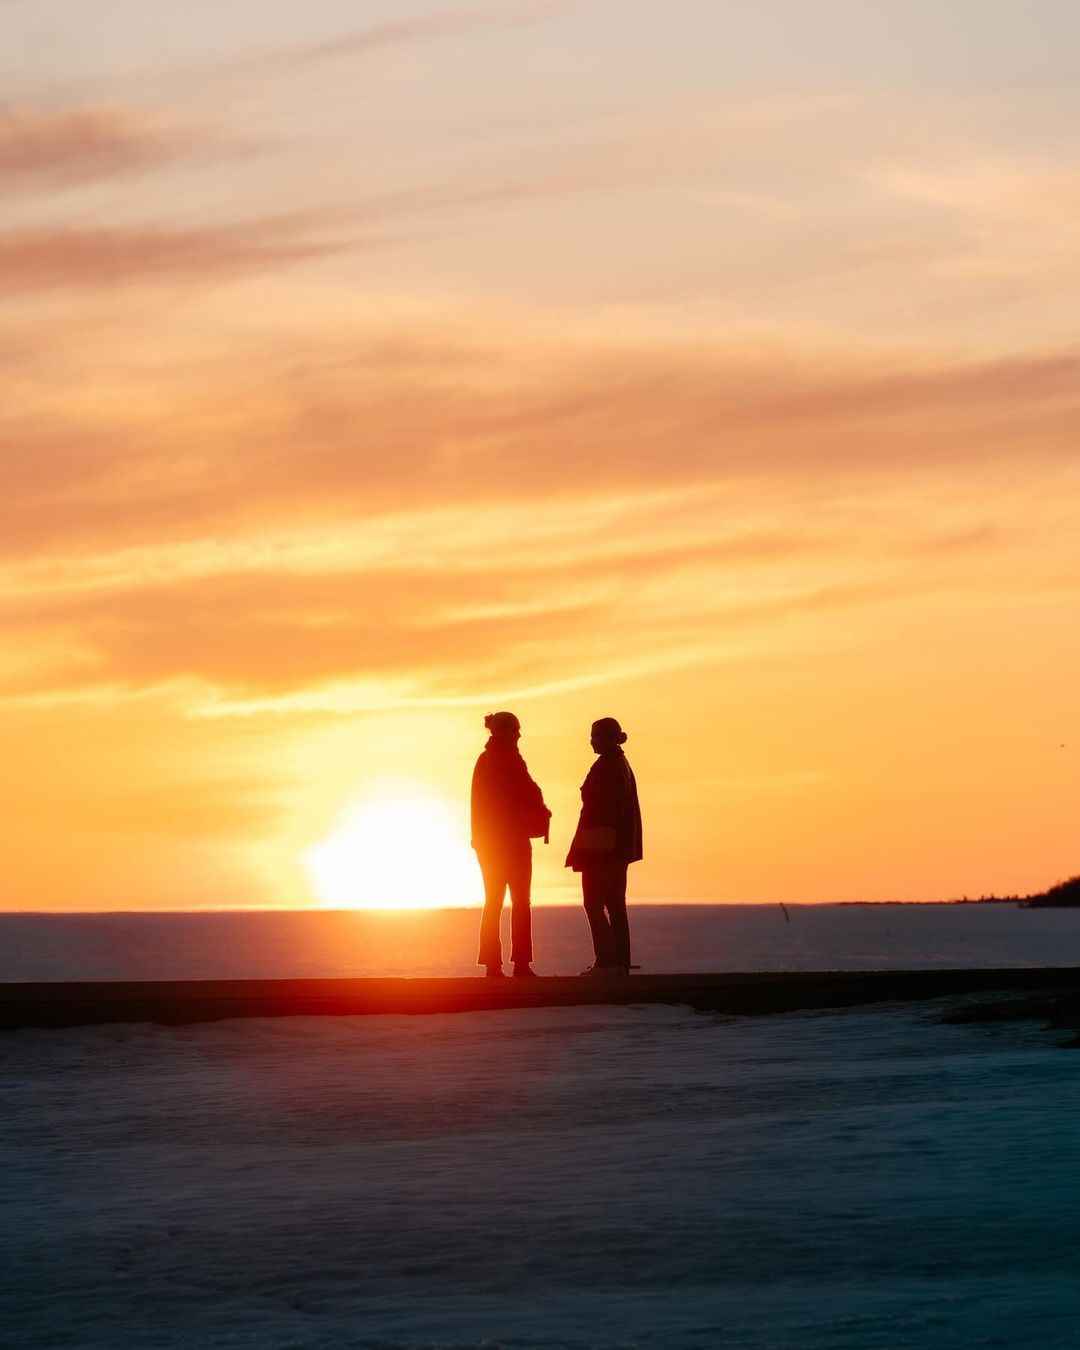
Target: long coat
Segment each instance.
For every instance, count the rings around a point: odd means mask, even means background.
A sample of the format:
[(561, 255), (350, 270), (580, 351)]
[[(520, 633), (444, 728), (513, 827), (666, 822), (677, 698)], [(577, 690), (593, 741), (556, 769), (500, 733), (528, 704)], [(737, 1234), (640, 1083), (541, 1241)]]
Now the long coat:
[[(642, 823), (635, 777), (621, 748), (615, 747), (601, 753), (594, 762), (581, 788), (582, 804), (578, 826), (565, 865), (579, 872), (587, 863), (608, 860), (629, 864), (642, 858)], [(614, 827), (614, 848), (602, 853), (582, 849), (578, 842), (582, 830), (598, 826)]]
[(475, 766), (472, 781), (471, 806), (472, 844), (478, 853), (497, 853), (525, 845), (531, 837), (546, 837), (550, 812), (545, 806), (541, 789), (530, 776), (527, 766), (515, 744), (493, 736), (488, 741)]

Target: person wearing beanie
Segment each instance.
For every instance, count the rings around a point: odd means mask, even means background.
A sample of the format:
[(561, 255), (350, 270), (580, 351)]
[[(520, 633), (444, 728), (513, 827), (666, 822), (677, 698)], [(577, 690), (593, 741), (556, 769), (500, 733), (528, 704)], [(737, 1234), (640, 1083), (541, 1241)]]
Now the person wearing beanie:
[(522, 732), (516, 715), (499, 711), (484, 718), (489, 738), (477, 761), (472, 780), (472, 841), (483, 875), (485, 899), (480, 928), (478, 964), (485, 966), (488, 977), (502, 977), (501, 916), (507, 888), (511, 898), (511, 958), (514, 976), (533, 976), (530, 896), (532, 865), (531, 838), (548, 840), (550, 816), (540, 788), (531, 777), (517, 746)]
[(627, 973), (631, 966), (629, 925), (626, 905), (627, 865), (642, 858), (642, 824), (635, 777), (621, 747), (628, 738), (616, 719), (605, 716), (592, 724), (590, 744), (597, 756), (581, 788), (582, 804), (578, 825), (565, 864), (581, 874), (584, 906), (594, 947), (594, 962), (586, 974)]

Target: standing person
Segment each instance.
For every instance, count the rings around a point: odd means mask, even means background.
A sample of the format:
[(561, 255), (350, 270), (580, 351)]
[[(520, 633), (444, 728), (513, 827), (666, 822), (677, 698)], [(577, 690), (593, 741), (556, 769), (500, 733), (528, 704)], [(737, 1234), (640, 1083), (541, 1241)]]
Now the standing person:
[(514, 977), (531, 977), (536, 973), (531, 969), (532, 953), (530, 894), (532, 865), (531, 837), (543, 837), (547, 843), (551, 814), (518, 749), (521, 731), (516, 715), (499, 711), (484, 718), (490, 736), (475, 766), (472, 782), (472, 841), (483, 875), (486, 899), (481, 921), (478, 960), (489, 977), (502, 977), (501, 916), (507, 887), (511, 897), (511, 957)]
[(629, 929), (626, 904), (627, 865), (642, 858), (642, 824), (635, 777), (621, 748), (628, 738), (616, 719), (608, 717), (592, 723), (590, 744), (597, 756), (581, 788), (582, 805), (578, 826), (565, 864), (581, 874), (584, 907), (589, 922), (594, 949), (594, 963), (585, 973), (627, 973), (631, 966)]

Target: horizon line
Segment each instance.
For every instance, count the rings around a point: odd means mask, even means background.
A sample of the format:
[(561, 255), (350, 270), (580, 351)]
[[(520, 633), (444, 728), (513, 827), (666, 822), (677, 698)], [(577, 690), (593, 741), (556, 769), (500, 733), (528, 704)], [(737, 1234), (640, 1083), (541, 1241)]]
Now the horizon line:
[[(49, 909), (0, 909), (0, 917), (78, 917), (132, 915), (174, 916), (202, 914), (355, 914), (359, 913), (395, 916), (441, 913), (479, 913), (484, 906), (479, 902), (473, 905), (389, 906), (315, 906), (230, 905), (168, 908)], [(1018, 904), (1032, 897), (1018, 896), (987, 896), (921, 900), (882, 899), (878, 900), (766, 901), (718, 900), (635, 901), (633, 909), (710, 908), (808, 908), (899, 905), (906, 906), (950, 906), (980, 904)], [(580, 900), (533, 903), (532, 909), (581, 909)]]

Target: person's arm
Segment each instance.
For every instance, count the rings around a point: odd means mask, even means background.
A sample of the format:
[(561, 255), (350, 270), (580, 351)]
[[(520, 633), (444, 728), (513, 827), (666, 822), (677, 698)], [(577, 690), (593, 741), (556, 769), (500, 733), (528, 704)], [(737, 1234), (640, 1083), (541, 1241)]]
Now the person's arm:
[[(551, 813), (545, 804), (542, 791), (530, 774), (524, 760), (521, 760), (521, 771), (518, 783), (518, 806), (521, 820), (532, 837), (540, 837), (537, 826), (544, 821), (550, 821)], [(543, 837), (546, 844), (549, 837), (545, 830)]]
[(542, 791), (538, 784), (532, 778), (523, 762), (523, 776), (521, 785), (522, 805), (527, 811), (546, 810)]
[(479, 841), (490, 834), (490, 778), (486, 757), (482, 754), (477, 760), (473, 773), (471, 789), (471, 846), (476, 849)]
[(616, 765), (601, 757), (593, 764), (582, 787), (582, 809), (580, 823), (583, 827), (606, 826), (618, 826), (622, 804), (621, 779)]

